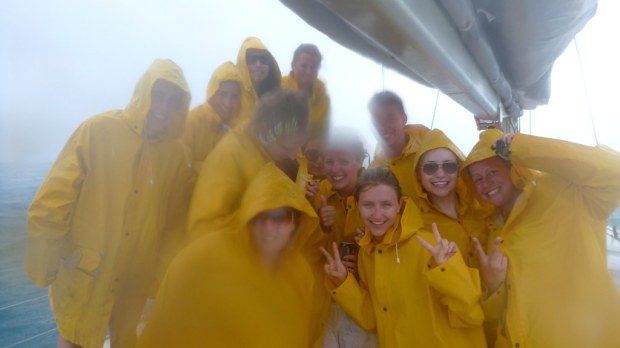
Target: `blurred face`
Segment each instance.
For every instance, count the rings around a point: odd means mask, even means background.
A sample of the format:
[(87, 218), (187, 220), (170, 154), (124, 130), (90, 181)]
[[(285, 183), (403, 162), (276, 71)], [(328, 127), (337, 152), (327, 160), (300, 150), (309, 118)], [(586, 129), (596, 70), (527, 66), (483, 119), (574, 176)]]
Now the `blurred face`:
[(372, 118), (373, 124), (382, 142), (389, 147), (393, 148), (402, 142), (405, 137), (405, 133), (404, 128), (408, 119), (405, 114), (399, 110), (398, 106), (390, 104), (386, 105), (379, 105), (374, 107), (372, 111)]
[(268, 52), (264, 50), (256, 49), (248, 49), (246, 52), (246, 60), (251, 80), (254, 86), (256, 86), (266, 79), (269, 73), (269, 66), (270, 56)]
[(354, 152), (341, 149), (326, 149), (324, 156), (324, 166), (326, 177), (330, 182), (337, 193), (343, 197), (347, 197), (353, 193), (357, 184), (358, 174), (362, 166), (362, 159), (357, 159)]
[(401, 202), (398, 198), (396, 192), (391, 186), (381, 184), (376, 186), (369, 186), (365, 191), (360, 192), (358, 204), (360, 215), (365, 225), (370, 231), (374, 240), (381, 241), (386, 233), (396, 222), (397, 217), (401, 207)]
[(310, 140), (305, 144), (304, 151), (304, 156), (308, 163), (308, 172), (313, 175), (315, 179), (323, 179), (325, 174), (324, 169), (324, 158), (323, 151), (324, 153), (323, 145), (322, 141), (316, 138)]
[(215, 94), (211, 97), (210, 103), (213, 108), (220, 116), (224, 121), (228, 121), (237, 115), (241, 106), (241, 88), (239, 83), (235, 81), (223, 81)]
[(253, 219), (250, 224), (251, 237), (258, 252), (263, 255), (277, 255), (284, 251), (291, 239), (296, 228), (294, 218), (294, 213), (293, 209), (287, 208), (278, 208), (263, 212)]
[(183, 90), (175, 84), (166, 80), (161, 79), (154, 82), (151, 92), (151, 105), (147, 117), (144, 133), (148, 138), (156, 138), (162, 135), (166, 130), (174, 118), (181, 110), (184, 94)]
[(503, 210), (511, 210), (514, 203), (521, 191), (512, 184), (510, 173), (510, 169), (503, 162), (500, 158), (495, 156), (472, 164), (468, 167), (469, 173), (479, 196), (487, 202)]
[(295, 132), (291, 133), (287, 133), (283, 134), (273, 142), (263, 146), (264, 148), (271, 158), (272, 160), (276, 162), (284, 160), (292, 160), (296, 159), (299, 149), (305, 142), (307, 138), (307, 132)]
[(422, 186), (429, 195), (439, 197), (444, 197), (453, 194), (457, 182), (458, 174), (458, 166), (457, 159), (453, 152), (446, 148), (437, 148), (424, 153), (419, 162), (417, 170), (417, 176)]
[(313, 82), (317, 77), (320, 64), (319, 58), (315, 55), (310, 54), (306, 53), (301, 53), (297, 58), (292, 64), (292, 68), (295, 80), (297, 84), (300, 89), (308, 89), (312, 86)]

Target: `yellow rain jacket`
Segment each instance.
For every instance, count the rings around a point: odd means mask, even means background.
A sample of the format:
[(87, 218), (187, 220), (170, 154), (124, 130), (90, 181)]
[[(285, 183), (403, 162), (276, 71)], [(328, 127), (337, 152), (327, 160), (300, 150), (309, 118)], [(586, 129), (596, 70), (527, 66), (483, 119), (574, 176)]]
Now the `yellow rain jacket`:
[[(189, 236), (191, 240), (229, 224), (239, 206), (244, 193), (247, 187), (261, 167), (271, 160), (254, 135), (254, 130), (250, 124), (243, 127), (238, 127), (225, 136), (205, 161), (197, 179), (190, 207), (188, 221)], [(307, 166), (300, 164), (298, 170), (296, 180), (302, 188), (301, 182), (306, 183), (307, 174)]]
[(413, 165), (416, 153), (419, 149), (420, 144), (425, 135), (429, 132), (428, 128), (420, 124), (414, 124), (405, 126), (405, 131), (409, 136), (409, 141), (400, 155), (396, 158), (387, 158), (380, 144), (378, 145), (373, 159), (369, 167), (387, 167), (394, 173), (400, 184), (403, 195), (410, 197), (417, 203), (417, 191), (415, 187), (418, 184), (415, 176), (415, 168)]
[[(458, 177), (455, 189), (456, 195), (456, 207), (459, 219), (454, 219), (434, 207), (422, 185), (416, 175), (417, 182), (416, 184), (418, 203), (426, 231), (432, 231), (432, 223), (435, 222), (442, 236), (447, 239), (456, 243), (467, 265), (471, 267), (477, 267), (479, 262), (471, 238), (476, 237), (482, 245), (486, 244), (489, 232), (485, 219), (489, 211), (483, 209), (476, 199), (474, 191), (466, 185), (461, 176)], [(433, 129), (424, 137), (413, 163), (413, 167), (418, 168), (420, 158), (429, 151), (440, 148), (446, 148), (455, 154), (459, 163), (464, 161), (465, 157), (458, 147), (439, 129)]]
[[(309, 267), (297, 249), (304, 236), (317, 226), (318, 219), (302, 190), (271, 162), (263, 167), (247, 190), (236, 222), (219, 232), (210, 233), (195, 242), (181, 252), (171, 265), (157, 298), (152, 316), (139, 340), (138, 348), (150, 347), (309, 347), (308, 327), (311, 302), (310, 293), (313, 283)], [(294, 236), (294, 242), (275, 274), (264, 268), (252, 244), (248, 225), (251, 219), (262, 212), (281, 207), (292, 207), (301, 213), (301, 223)]]
[(247, 50), (251, 48), (263, 50), (270, 56), (272, 69), (270, 68), (268, 79), (272, 79), (279, 82), (281, 81), (281, 73), (277, 62), (260, 39), (253, 37), (247, 37), (243, 43), (238, 53), (236, 66), (239, 70), (243, 84), (242, 85), (242, 108), (240, 114), (240, 119), (241, 123), (245, 123), (252, 119), (258, 107), (260, 98), (253, 86), (250, 75), (246, 59)]
[(400, 222), (387, 232), (381, 243), (375, 243), (369, 230), (360, 242), (361, 249), (358, 258), (359, 284), (352, 274), (348, 274), (344, 283), (332, 290), (332, 297), (364, 330), (377, 332), (380, 346), (386, 348), (411, 347), (486, 347), (482, 324), (484, 317), (479, 302), (481, 292), (478, 271), (466, 266), (459, 252), (444, 264), (431, 269), (429, 263), (432, 256), (414, 237), (417, 233), (434, 245), (434, 235), (421, 229), (423, 225), (417, 206), (407, 197)]
[[(121, 347), (132, 346), (132, 338), (145, 301), (156, 276), (156, 270), (173, 251), (169, 249), (182, 243), (176, 233), (182, 231), (192, 186), (193, 169), (178, 138), (182, 133), (190, 99), (190, 95), (181, 69), (170, 60), (156, 60), (137, 84), (133, 97), (126, 109), (107, 112), (88, 119), (76, 130), (63, 149), (33, 201), (28, 212), (29, 238), (25, 263), (26, 273), (38, 287), (50, 286), (50, 302), (60, 334), (70, 341), (84, 347), (102, 347), (108, 325), (116, 334), (114, 343)], [(159, 79), (164, 79), (178, 85), (185, 93), (184, 105), (161, 138), (149, 139), (142, 134), (150, 107), (152, 86)], [(111, 318), (113, 310), (120, 312)]]
[[(311, 137), (318, 136), (325, 136), (329, 130), (330, 124), (330, 99), (327, 93), (324, 83), (320, 79), (315, 79), (312, 89), (312, 93), (309, 99), (310, 115), (310, 121), (309, 125)], [(285, 89), (298, 90), (298, 86), (291, 70), (288, 76), (283, 77), (281, 83), (282, 88)]]
[[(516, 134), (511, 145), (512, 181), (524, 190), (502, 227), (498, 220), (490, 221), (492, 233), (488, 240), (489, 246), (498, 234), (504, 239), (499, 249), (508, 257), (508, 269), (506, 281), (485, 303), (485, 312), (491, 318), (500, 317), (496, 347), (620, 347), (620, 294), (607, 270), (605, 236), (607, 219), (620, 201), (620, 154), (603, 146), (590, 147), (563, 141), (521, 134)], [(497, 129), (481, 133), (481, 139), (472, 150), (463, 167), (496, 155), (489, 147), (503, 135)], [(533, 175), (532, 169), (540, 171), (540, 176)]]
[(211, 105), (211, 99), (219, 89), (222, 82), (229, 81), (237, 81), (242, 87), (241, 77), (237, 69), (232, 62), (226, 62), (218, 67), (214, 72), (208, 84), (205, 103), (198, 106), (190, 111), (187, 120), (183, 140), (190, 150), (195, 169), (199, 170), (204, 160), (226, 133), (237, 124), (238, 119), (236, 117), (229, 121), (231, 123), (224, 122)]

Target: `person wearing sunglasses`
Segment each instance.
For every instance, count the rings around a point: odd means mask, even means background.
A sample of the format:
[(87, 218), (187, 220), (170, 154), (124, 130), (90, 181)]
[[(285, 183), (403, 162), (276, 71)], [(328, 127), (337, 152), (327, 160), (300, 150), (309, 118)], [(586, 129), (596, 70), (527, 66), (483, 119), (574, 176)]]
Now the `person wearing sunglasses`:
[(426, 229), (431, 231), (431, 226), (434, 222), (446, 238), (456, 243), (467, 265), (475, 268), (478, 264), (478, 260), (471, 237), (476, 237), (481, 243), (486, 243), (489, 232), (484, 219), (486, 211), (479, 205), (475, 198), (475, 192), (466, 186), (459, 174), (459, 165), (464, 161), (465, 157), (458, 147), (439, 129), (433, 129), (424, 137), (414, 161), (417, 197), (419, 206)]
[(608, 218), (620, 202), (620, 153), (602, 145), (592, 147), (560, 140), (522, 134), (505, 134), (498, 130), (492, 129), (483, 132), (464, 163), (462, 169), (468, 184), (475, 188), (479, 201), (493, 205), (494, 210), (487, 222), (492, 228), (487, 244), (476, 243), (480, 260), (480, 269), (487, 291), (484, 301), (487, 317), (500, 318), (495, 347), (620, 347), (620, 293), (607, 269), (606, 230)]
[(247, 123), (253, 118), (262, 97), (269, 93), (280, 89), (281, 77), (281, 73), (278, 65), (275, 59), (261, 40), (255, 37), (249, 37), (244, 40), (238, 53), (236, 65), (241, 75), (242, 83), (242, 96), (240, 117), (242, 122)]
[(239, 121), (238, 117), (241, 107), (241, 89), (242, 81), (238, 70), (232, 62), (226, 62), (218, 67), (214, 72), (208, 84), (205, 102), (190, 111), (187, 119), (183, 141), (190, 150), (195, 169), (200, 170), (202, 163), (215, 146)]
[(303, 93), (308, 96), (310, 105), (310, 131), (311, 137), (318, 136), (327, 136), (330, 124), (330, 100), (324, 83), (318, 79), (318, 73), (321, 65), (322, 57), (317, 45), (305, 43), (298, 46), (294, 52), (289, 75), (283, 77), (281, 83), (283, 88), (301, 91)]
[(259, 170), (245, 192), (234, 222), (223, 229), (206, 235), (190, 245), (177, 256), (169, 268), (156, 299), (152, 315), (139, 339), (138, 348), (159, 347), (310, 347), (309, 327), (311, 303), (310, 299), (314, 281), (309, 267), (299, 250), (308, 236), (317, 227), (318, 219), (303, 190), (293, 182), (273, 163), (268, 163)]

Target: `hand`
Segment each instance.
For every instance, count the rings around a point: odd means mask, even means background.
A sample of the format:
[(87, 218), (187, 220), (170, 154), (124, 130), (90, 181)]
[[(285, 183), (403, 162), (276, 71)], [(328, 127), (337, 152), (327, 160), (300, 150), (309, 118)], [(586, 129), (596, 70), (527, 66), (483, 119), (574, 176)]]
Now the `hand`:
[(352, 273), (353, 275), (357, 276), (357, 256), (352, 254), (351, 255), (347, 255), (343, 257), (342, 258), (342, 262), (348, 272)]
[(506, 133), (502, 136), (502, 140), (508, 145), (511, 145), (511, 143), (513, 139), (515, 134), (513, 133)]
[(322, 227), (329, 229), (335, 224), (336, 212), (335, 207), (327, 205), (327, 201), (324, 195), (320, 195), (321, 203), (321, 207), (319, 210), (319, 216), (321, 223)]
[(454, 242), (450, 242), (446, 239), (442, 238), (435, 223), (432, 223), (432, 227), (433, 233), (437, 243), (434, 247), (420, 236), (416, 234), (416, 239), (431, 253), (434, 259), (436, 265), (440, 265), (444, 263), (450, 259), (458, 250), (458, 248)]
[(499, 246), (503, 241), (501, 237), (496, 238), (489, 254), (487, 255), (481, 245), (477, 238), (473, 237), (473, 242), (474, 246), (477, 251), (480, 263), (480, 271), (484, 282), (488, 292), (491, 293), (495, 292), (506, 279), (508, 259), (499, 249)]
[(327, 263), (324, 267), (326, 275), (330, 280), (336, 287), (340, 286), (345, 280), (348, 272), (347, 269), (341, 260), (337, 245), (334, 241), (332, 244), (333, 252), (333, 256), (329, 254), (325, 248), (321, 247), (320, 248), (321, 253), (326, 257)]
[(364, 236), (365, 234), (364, 230), (361, 228), (357, 228), (356, 231), (356, 235), (354, 237), (355, 242), (358, 244)]
[(306, 198), (310, 201), (312, 202), (317, 195), (319, 194), (320, 188), (320, 181), (318, 180), (309, 180), (306, 185)]

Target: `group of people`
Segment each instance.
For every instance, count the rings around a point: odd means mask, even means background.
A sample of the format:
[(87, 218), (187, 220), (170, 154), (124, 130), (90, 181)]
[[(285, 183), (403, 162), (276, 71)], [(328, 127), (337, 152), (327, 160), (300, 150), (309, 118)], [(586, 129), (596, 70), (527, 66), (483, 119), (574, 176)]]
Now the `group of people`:
[(180, 68), (170, 60), (156, 60), (140, 80), (127, 107), (86, 119), (67, 142), (29, 208), (26, 272), (36, 285), (50, 288), (50, 303), (59, 331), (58, 347), (101, 347), (107, 335), (113, 347), (574, 347), (620, 347), (620, 294), (606, 268), (606, 220), (620, 202), (620, 154), (603, 146), (592, 147), (523, 134), (505, 134), (495, 129), (484, 131), (467, 157), (441, 130), (410, 123), (399, 95), (389, 91), (376, 92), (367, 106), (380, 142), (372, 159), (354, 129), (330, 128), (329, 99), (324, 85), (317, 77), (322, 57), (316, 45), (302, 43), (294, 53), (289, 75), (283, 78), (274, 57), (258, 38), (247, 38), (242, 45), (235, 64), (228, 61), (217, 68), (208, 83), (205, 103), (189, 111), (190, 93)]

